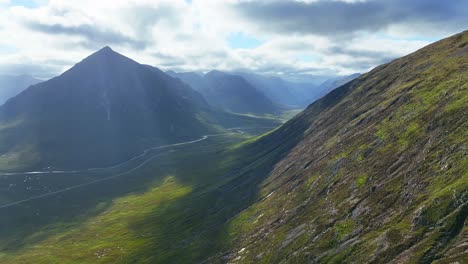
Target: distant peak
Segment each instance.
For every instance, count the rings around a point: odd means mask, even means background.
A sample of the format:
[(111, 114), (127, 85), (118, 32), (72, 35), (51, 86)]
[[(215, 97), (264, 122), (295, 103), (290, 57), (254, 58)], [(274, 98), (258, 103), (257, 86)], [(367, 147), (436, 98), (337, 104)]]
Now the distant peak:
[(113, 50), (110, 47), (106, 46), (93, 53), (84, 59), (76, 65), (67, 71), (68, 73), (69, 71), (73, 72), (83, 68), (107, 67), (111, 66), (120, 67), (117, 65), (127, 65), (126, 68), (130, 65), (141, 65), (133, 60)]
[(216, 70), (213, 70), (209, 71), (207, 74), (206, 72), (206, 76), (222, 76), (227, 75), (226, 73)]
[(102, 48), (101, 51), (114, 51), (108, 46), (106, 46)]
[(113, 50), (108, 46), (106, 46), (104, 47), (90, 55), (88, 58), (112, 58), (119, 58), (126, 57), (117, 52)]
[(106, 46), (102, 48), (95, 53), (97, 54), (105, 54), (116, 53), (108, 46)]

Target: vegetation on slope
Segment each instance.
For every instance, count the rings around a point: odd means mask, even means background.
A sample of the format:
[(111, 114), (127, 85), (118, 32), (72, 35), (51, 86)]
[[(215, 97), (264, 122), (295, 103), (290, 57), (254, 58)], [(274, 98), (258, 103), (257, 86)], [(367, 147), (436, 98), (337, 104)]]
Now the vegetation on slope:
[(209, 260), (217, 262), (228, 256), (235, 263), (319, 262), (328, 263), (348, 262), (363, 263), (401, 262), (407, 263), (440, 261), (442, 263), (467, 259), (467, 238), (466, 227), (468, 184), (468, 161), (466, 148), (468, 132), (468, 31), (431, 45), (415, 53), (381, 66), (334, 91), (309, 107), (306, 111), (274, 133), (252, 144), (267, 144), (283, 130), (303, 130), (303, 138), (277, 165), (260, 187), (263, 198), (229, 221), (229, 237), (232, 249)]
[(7, 217), (0, 222), (0, 263), (32, 262), (107, 263), (114, 262), (185, 263), (201, 262), (210, 263), (308, 263), (372, 263), (393, 262), (398, 263), (463, 262), (467, 257), (467, 213), (468, 167), (466, 151), (468, 99), (468, 31), (429, 46), (415, 53), (382, 66), (335, 90), (271, 133), (243, 143), (231, 136), (215, 138), (196, 147), (172, 149), (142, 168), (125, 177), (97, 184), (85, 191), (69, 192), (40, 201), (36, 201), (3, 211)]
[[(0, 219), (0, 262), (5, 263), (29, 262), (40, 263), (60, 262), (73, 263), (145, 262), (154, 263), (189, 263), (203, 260), (212, 255), (227, 248), (224, 237), (226, 221), (251, 204), (255, 199), (260, 178), (250, 177), (256, 173), (266, 175), (274, 161), (270, 157), (282, 152), (272, 153), (247, 151), (243, 148), (234, 150), (227, 148), (246, 138), (237, 133), (221, 135), (196, 144), (170, 148), (163, 151), (153, 152), (154, 159), (145, 166), (129, 174), (52, 196), (0, 209), (4, 218)], [(40, 178), (41, 185), (52, 186), (61, 181), (60, 189), (66, 188), (67, 184), (74, 185), (115, 174), (128, 169), (128, 166), (96, 174), (62, 175), (47, 175)], [(14, 183), (20, 185), (22, 181), (21, 175), (8, 177), (21, 177)], [(19, 194), (14, 200), (22, 199)]]

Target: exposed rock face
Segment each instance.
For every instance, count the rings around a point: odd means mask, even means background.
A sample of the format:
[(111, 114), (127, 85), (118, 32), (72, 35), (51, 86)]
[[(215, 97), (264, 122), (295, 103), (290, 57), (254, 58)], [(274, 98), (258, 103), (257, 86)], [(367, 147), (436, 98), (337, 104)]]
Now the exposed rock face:
[[(428, 263), (435, 261), (446, 263), (467, 260), (468, 247), (466, 219), (468, 208), (468, 59), (468, 31), (428, 46), (414, 53), (381, 66), (330, 93), (310, 106), (302, 113), (271, 134), (250, 145), (252, 149), (269, 147), (273, 150), (281, 144), (294, 145), (277, 164), (260, 186), (262, 195), (259, 200), (230, 221), (229, 225), (236, 227), (232, 251), (225, 252), (224, 256), (232, 256), (233, 262), (292, 263), (338, 262), (351, 263), (398, 263), (415, 262)], [(259, 215), (263, 216), (255, 221), (244, 221)]]

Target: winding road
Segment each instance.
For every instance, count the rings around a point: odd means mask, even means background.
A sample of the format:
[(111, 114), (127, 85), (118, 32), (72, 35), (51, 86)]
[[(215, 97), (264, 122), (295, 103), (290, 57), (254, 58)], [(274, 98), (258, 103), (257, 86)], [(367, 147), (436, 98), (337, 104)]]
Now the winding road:
[[(61, 171), (34, 171), (28, 172), (8, 173), (4, 173), (0, 174), (0, 176), (22, 175), (37, 174), (53, 174), (78, 173), (87, 172), (95, 170), (100, 170), (116, 168), (136, 159), (143, 157), (151, 151), (155, 150), (184, 145), (192, 144), (200, 142), (205, 140), (211, 137), (235, 133), (245, 134), (246, 133), (240, 130), (250, 129), (248, 128), (230, 128), (226, 129), (233, 132), (214, 134), (205, 135), (198, 139), (184, 142), (177, 143), (154, 147), (144, 150), (143, 153), (130, 159), (118, 164), (109, 167), (95, 168), (90, 168), (81, 170)], [(133, 172), (144, 166), (151, 161), (165, 153), (160, 153), (150, 157), (138, 165), (134, 167), (129, 170), (113, 175), (95, 180), (61, 189), (56, 191), (50, 192), (40, 195), (29, 197), (29, 198), (10, 203), (8, 204), (0, 205), (0, 209), (11, 207), (20, 204), (58, 194), (83, 187), (100, 182), (116, 178)], [(274, 128), (272, 127), (255, 127), (251, 129), (266, 128)]]

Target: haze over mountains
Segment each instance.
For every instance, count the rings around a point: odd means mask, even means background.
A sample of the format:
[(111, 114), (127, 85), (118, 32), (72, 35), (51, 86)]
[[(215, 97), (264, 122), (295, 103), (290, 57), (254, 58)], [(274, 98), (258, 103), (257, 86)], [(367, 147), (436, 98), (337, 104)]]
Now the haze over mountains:
[(17, 95), (31, 85), (41, 82), (41, 80), (36, 79), (28, 75), (20, 75), (16, 76), (12, 75), (0, 75), (0, 105), (4, 103), (9, 99)]
[(311, 82), (304, 83), (287, 81), (279, 77), (271, 76), (266, 76), (253, 73), (241, 72), (235, 72), (229, 73), (217, 71), (212, 71), (205, 74), (193, 72), (182, 72), (166, 71), (169, 75), (179, 78), (204, 95), (208, 102), (217, 107), (240, 113), (276, 114), (282, 109), (301, 109), (307, 106), (311, 103), (329, 92), (345, 83), (350, 81), (359, 76), (359, 74), (337, 77), (330, 79), (319, 85)]
[[(134, 167), (103, 170), (96, 174), (4, 175), (0, 178), (2, 217), (0, 221), (0, 263), (43, 262), (200, 263), (464, 263), (468, 256), (468, 159), (467, 155), (468, 121), (468, 30), (430, 45), (414, 53), (379, 66), (330, 92), (281, 126), (257, 137), (245, 137), (246, 131), (239, 128), (240, 133), (226, 133), (201, 142), (173, 146), (143, 160)], [(212, 109), (202, 96), (181, 81), (171, 77), (154, 68), (139, 64), (105, 47), (58, 77), (30, 88), (0, 108), (2, 142), (4, 149), (14, 149), (26, 142), (28, 146), (41, 146), (41, 158), (56, 152), (73, 157), (64, 145), (54, 146), (46, 135), (63, 137), (63, 143), (77, 142), (94, 151), (90, 154), (75, 144), (76, 157), (102, 155), (129, 149), (144, 139), (153, 142), (185, 140), (208, 133), (224, 131), (218, 124), (227, 116), (237, 120), (240, 116)], [(211, 78), (230, 80), (230, 76), (215, 72)], [(189, 78), (206, 81), (204, 77), (188, 73)], [(33, 140), (28, 131), (34, 131), (39, 137)], [(56, 154), (51, 161), (63, 159)], [(17, 144), (6, 148), (11, 141)], [(80, 165), (88, 164), (78, 159)]]
[[(279, 121), (238, 115), (239, 114), (268, 115), (280, 115), (283, 111), (300, 108), (318, 98), (323, 91), (317, 90), (310, 84), (294, 84), (278, 78), (249, 74), (233, 74), (216, 71), (212, 71), (206, 74), (168, 72), (172, 77), (154, 67), (140, 64), (105, 47), (85, 59), (56, 78), (34, 85), (19, 95), (0, 107), (1, 138), (0, 151), (0, 164), (3, 164), (3, 170), (16, 170), (22, 168), (76, 168), (111, 165), (129, 158), (149, 147), (177, 141), (192, 139), (230, 127), (248, 126), (255, 124), (276, 125)], [(8, 79), (13, 81), (18, 88), (39, 82), (34, 78), (22, 76)]]
[(209, 104), (218, 108), (227, 110), (232, 112), (243, 113), (266, 114), (278, 114), (280, 111), (280, 106), (274, 103), (260, 91), (240, 76), (217, 71), (211, 71), (204, 75), (189, 72), (183, 73), (167, 72), (173, 76), (179, 78), (204, 96)]
[(209, 259), (214, 264), (225, 258), (231, 260), (240, 259), (242, 263), (262, 262), (268, 263), (463, 263), (467, 259), (468, 239), (467, 217), (468, 213), (468, 158), (466, 148), (468, 134), (468, 30), (430, 45), (414, 53), (378, 67), (329, 93), (278, 129), (247, 146), (245, 151), (263, 152), (272, 158), (262, 163), (256, 163), (258, 167), (269, 167), (272, 161), (271, 170), (257, 181), (260, 195), (253, 203), (229, 220), (231, 243), (233, 247)]
[(99, 0), (0, 0), (0, 264), (377, 264), (468, 264), (468, 0), (127, 0), (123, 1)]
[(169, 76), (156, 68), (142, 65), (105, 47), (85, 59), (59, 76), (33, 86), (0, 107), (1, 138), (0, 151), (3, 155), (0, 159), (0, 164), (11, 165), (20, 161), (23, 166), (73, 168), (108, 165), (127, 159), (149, 147), (167, 143), (198, 138), (206, 134), (220, 132), (220, 126), (239, 126), (245, 122), (249, 123), (249, 118), (232, 115), (211, 108), (202, 96), (184, 83)]

